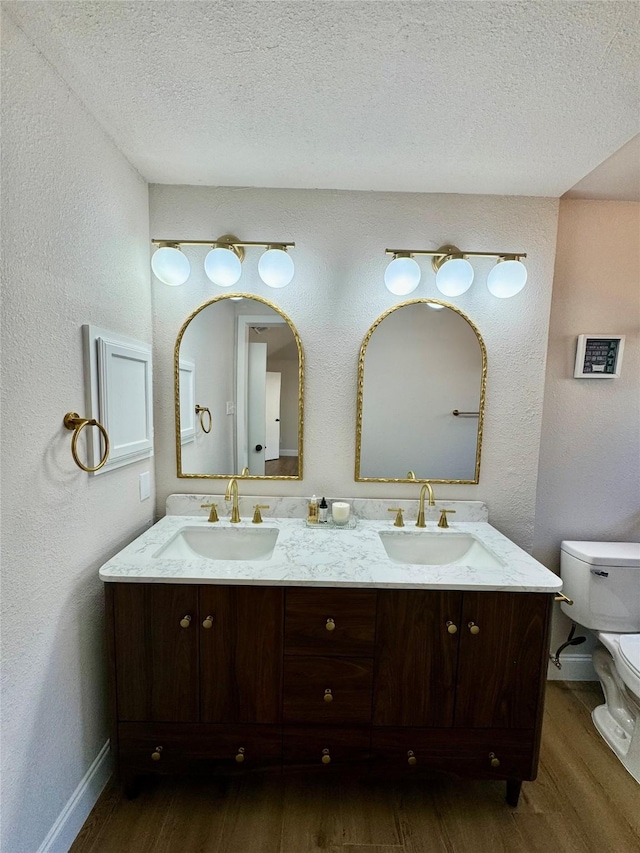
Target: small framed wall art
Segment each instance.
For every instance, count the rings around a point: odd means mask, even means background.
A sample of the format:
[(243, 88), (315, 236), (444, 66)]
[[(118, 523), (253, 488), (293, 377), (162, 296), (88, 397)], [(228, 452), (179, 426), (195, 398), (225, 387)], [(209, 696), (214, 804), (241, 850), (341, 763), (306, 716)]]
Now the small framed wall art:
[(576, 356), (574, 372), (574, 378), (616, 378), (620, 376), (625, 337), (624, 335), (612, 335), (580, 334), (577, 339)]

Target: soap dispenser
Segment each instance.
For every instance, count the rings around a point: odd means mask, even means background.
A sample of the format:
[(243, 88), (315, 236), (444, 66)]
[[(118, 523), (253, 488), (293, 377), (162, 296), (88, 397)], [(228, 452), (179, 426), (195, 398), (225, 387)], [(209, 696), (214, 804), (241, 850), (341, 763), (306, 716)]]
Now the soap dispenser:
[(316, 495), (313, 495), (309, 502), (308, 507), (308, 511), (307, 522), (313, 524), (318, 524), (318, 503)]

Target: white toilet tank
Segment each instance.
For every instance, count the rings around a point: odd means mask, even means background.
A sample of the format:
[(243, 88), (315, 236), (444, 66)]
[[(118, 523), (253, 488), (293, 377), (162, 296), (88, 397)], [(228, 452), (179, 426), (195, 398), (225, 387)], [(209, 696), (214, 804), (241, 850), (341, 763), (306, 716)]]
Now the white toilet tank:
[(561, 545), (561, 576), (563, 580), (563, 592), (575, 602), (572, 606), (562, 603), (561, 608), (573, 621), (593, 630), (617, 632), (640, 632), (640, 543), (564, 541)]

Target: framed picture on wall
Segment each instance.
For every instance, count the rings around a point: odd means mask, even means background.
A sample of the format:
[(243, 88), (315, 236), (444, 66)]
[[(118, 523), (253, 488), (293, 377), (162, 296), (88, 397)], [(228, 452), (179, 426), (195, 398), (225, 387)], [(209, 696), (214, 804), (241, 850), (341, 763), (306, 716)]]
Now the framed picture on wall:
[(624, 335), (612, 335), (580, 334), (577, 339), (576, 356), (574, 372), (574, 378), (616, 378), (620, 376), (625, 337)]

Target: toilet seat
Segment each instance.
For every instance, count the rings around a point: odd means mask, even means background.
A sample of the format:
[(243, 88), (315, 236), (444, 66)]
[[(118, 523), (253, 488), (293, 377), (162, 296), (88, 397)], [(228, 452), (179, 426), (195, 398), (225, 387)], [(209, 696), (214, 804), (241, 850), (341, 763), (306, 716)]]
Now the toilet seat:
[(613, 657), (620, 677), (637, 702), (640, 702), (640, 634), (618, 634), (596, 631), (596, 635), (602, 644), (606, 647)]
[(625, 662), (640, 679), (640, 634), (629, 634), (621, 636), (620, 641), (620, 648), (622, 657)]

